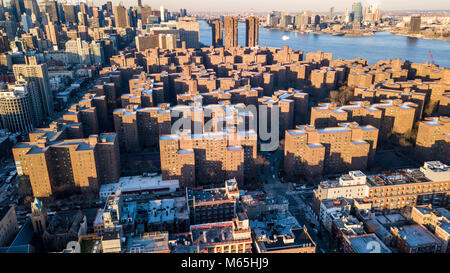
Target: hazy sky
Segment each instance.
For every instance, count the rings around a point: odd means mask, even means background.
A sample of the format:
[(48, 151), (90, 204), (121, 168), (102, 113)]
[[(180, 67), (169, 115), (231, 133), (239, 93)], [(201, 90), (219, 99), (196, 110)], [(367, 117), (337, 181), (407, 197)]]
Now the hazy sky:
[[(322, 12), (327, 11), (333, 6), (337, 12), (343, 11), (347, 8), (351, 9), (352, 3), (357, 0), (264, 0), (142, 0), (143, 4), (147, 4), (154, 8), (158, 8), (162, 5), (169, 10), (177, 10), (180, 8), (185, 8), (189, 11), (218, 11), (229, 12), (231, 11), (250, 12), (253, 7), (253, 11), (270, 11), (274, 10), (294, 12), (296, 11), (307, 10)], [(379, 7), (383, 10), (445, 10), (450, 10), (450, 0), (361, 0), (364, 6), (371, 2), (379, 3)], [(117, 4), (121, 2), (126, 6), (137, 6), (137, 0), (112, 0), (113, 4)], [(94, 0), (95, 3), (103, 3), (107, 0)]]

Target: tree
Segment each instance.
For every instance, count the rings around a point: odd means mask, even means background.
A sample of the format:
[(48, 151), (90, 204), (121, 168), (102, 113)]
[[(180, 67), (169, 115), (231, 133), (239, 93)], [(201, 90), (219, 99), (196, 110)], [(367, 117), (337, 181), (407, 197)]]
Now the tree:
[(335, 90), (331, 91), (330, 92), (328, 99), (330, 102), (335, 103), (339, 106), (345, 105), (346, 104), (353, 99), (353, 88), (352, 88), (348, 86), (342, 86), (339, 90)]
[(438, 102), (429, 102), (426, 107), (424, 111), (425, 116), (431, 116), (437, 107)]

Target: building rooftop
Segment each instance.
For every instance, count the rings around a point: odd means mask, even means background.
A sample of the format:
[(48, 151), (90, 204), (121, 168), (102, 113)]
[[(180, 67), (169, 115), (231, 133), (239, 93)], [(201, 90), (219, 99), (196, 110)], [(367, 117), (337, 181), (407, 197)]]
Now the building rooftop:
[(168, 253), (170, 252), (168, 240), (168, 232), (153, 232), (151, 233), (147, 233), (140, 237), (129, 237), (127, 241), (127, 253)]
[(208, 224), (199, 225), (191, 226), (192, 237), (194, 242), (198, 242), (200, 244), (213, 244), (218, 243), (231, 242), (235, 240), (233, 233), (233, 224), (230, 220), (229, 222), (219, 222)]
[(163, 191), (173, 191), (179, 187), (179, 180), (163, 180), (161, 175), (151, 174), (145, 174), (140, 176), (136, 176), (120, 177), (119, 181), (118, 183), (102, 184), (99, 192), (100, 196), (107, 195), (116, 192), (117, 189), (121, 189), (121, 192), (125, 194), (130, 193), (153, 190), (156, 191), (160, 190)]
[(374, 234), (363, 234), (365, 235), (349, 236), (347, 238), (349, 242), (350, 242), (351, 246), (355, 251), (357, 253), (391, 253), (392, 251)]
[(148, 206), (148, 224), (161, 223), (167, 223), (174, 222), (176, 218), (183, 219), (189, 219), (188, 212), (186, 206), (186, 201), (184, 197), (180, 197), (178, 198), (157, 200), (153, 200), (149, 201)]
[(407, 225), (409, 226), (405, 226), (398, 228), (399, 235), (402, 239), (406, 240), (406, 243), (412, 248), (422, 247), (427, 246), (431, 244), (441, 244), (442, 242), (438, 239), (431, 233), (420, 225)]
[(199, 188), (195, 189), (189, 188), (186, 189), (187, 197), (188, 200), (195, 200), (195, 205), (197, 206), (203, 203), (218, 202), (231, 202), (235, 203), (239, 197), (239, 190), (237, 186), (237, 183), (235, 179), (231, 179), (226, 181), (225, 182), (225, 187), (219, 188), (205, 189)]
[(258, 234), (255, 234), (257, 242), (262, 252), (271, 251), (278, 251), (282, 250), (299, 248), (310, 247), (316, 247), (314, 242), (306, 231), (302, 228), (293, 228), (290, 234), (276, 235), (272, 235), (272, 237), (267, 237), (263, 230), (258, 230)]

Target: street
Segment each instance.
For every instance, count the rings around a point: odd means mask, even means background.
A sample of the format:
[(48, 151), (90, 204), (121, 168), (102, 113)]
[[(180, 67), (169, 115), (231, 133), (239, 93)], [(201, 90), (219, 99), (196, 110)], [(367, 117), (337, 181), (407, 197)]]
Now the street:
[(291, 183), (281, 183), (280, 179), (278, 176), (279, 165), (284, 152), (282, 150), (278, 150), (265, 157), (269, 160), (271, 168), (265, 169), (261, 179), (267, 181), (264, 185), (264, 189), (266, 193), (271, 194), (275, 197), (279, 197), (287, 199), (289, 203), (289, 210), (291, 213), (297, 220), (300, 226), (306, 226), (309, 234), (316, 244), (317, 246), (317, 251), (322, 248), (326, 252), (331, 252), (328, 248), (328, 244), (318, 236), (316, 232), (319, 226), (319, 223), (313, 214), (311, 204), (305, 201), (304, 195), (309, 193), (305, 191), (300, 193), (289, 191), (293, 188)]

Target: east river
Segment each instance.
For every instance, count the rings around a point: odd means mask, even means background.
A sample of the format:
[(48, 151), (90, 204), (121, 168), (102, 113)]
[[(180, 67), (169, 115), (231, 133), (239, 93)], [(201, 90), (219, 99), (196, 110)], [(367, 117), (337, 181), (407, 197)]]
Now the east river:
[[(353, 59), (359, 57), (369, 60), (369, 64), (373, 64), (380, 60), (392, 59), (399, 58), (403, 60), (408, 60), (412, 62), (431, 62), (430, 51), (437, 65), (450, 68), (450, 42), (445, 41), (431, 40), (412, 38), (391, 34), (388, 32), (377, 32), (375, 36), (355, 37), (346, 37), (332, 36), (324, 34), (301, 34), (293, 31), (271, 30), (261, 27), (259, 28), (259, 45), (264, 46), (281, 48), (286, 45), (293, 49), (302, 50), (305, 52), (314, 52), (319, 50), (333, 53), (333, 58)], [(212, 42), (211, 35), (211, 28), (205, 20), (200, 20), (200, 42), (206, 46), (210, 46)], [(240, 22), (238, 26), (238, 44), (245, 47), (245, 24)], [(283, 40), (283, 36), (290, 37), (286, 40)]]

